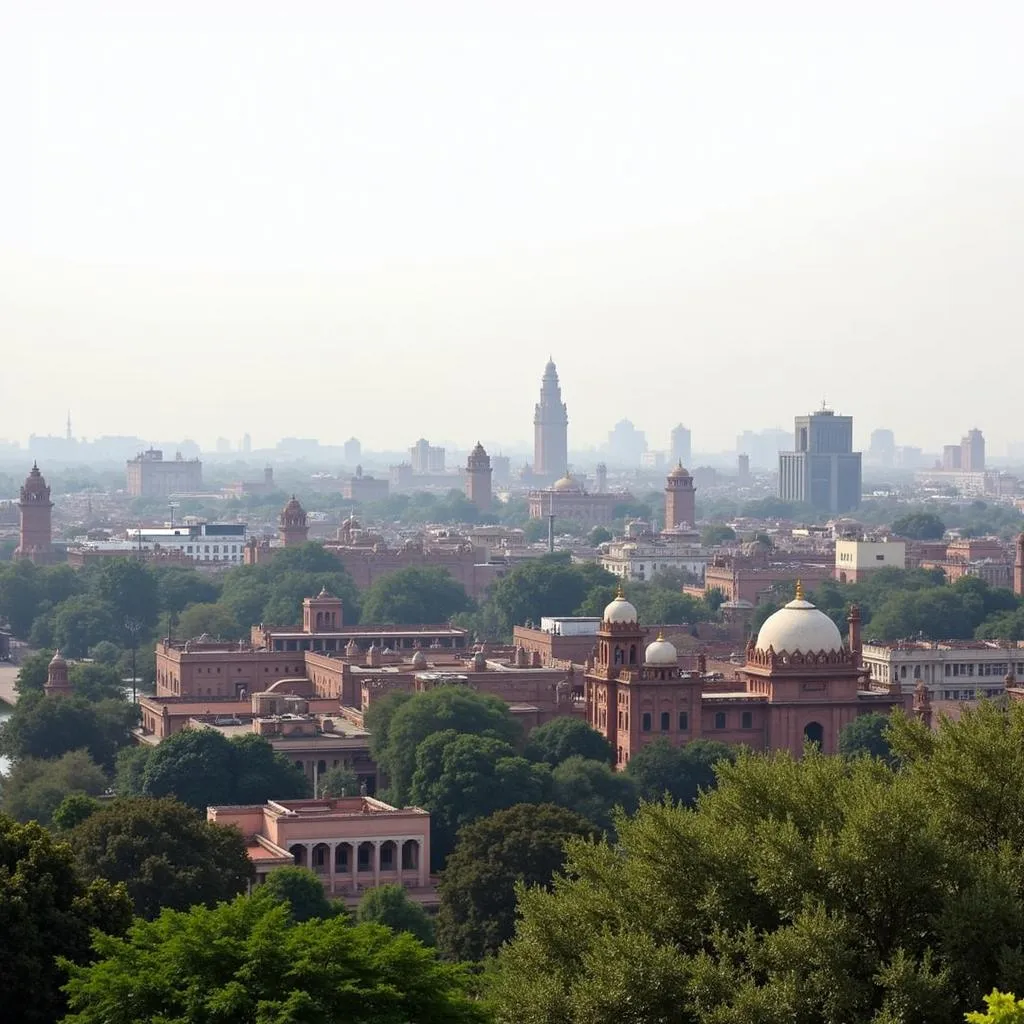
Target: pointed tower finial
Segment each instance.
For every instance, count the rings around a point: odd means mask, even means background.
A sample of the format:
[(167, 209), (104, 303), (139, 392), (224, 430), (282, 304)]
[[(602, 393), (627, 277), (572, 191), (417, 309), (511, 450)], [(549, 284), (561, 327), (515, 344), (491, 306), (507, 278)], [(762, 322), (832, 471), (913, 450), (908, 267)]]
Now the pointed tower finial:
[(665, 637), (663, 631), (660, 627), (655, 641), (664, 641)]
[(621, 600), (625, 600), (625, 595), (623, 585), (620, 581), (617, 586), (616, 598)]
[(795, 590), (795, 599), (798, 601), (804, 601), (805, 599), (803, 585), (801, 579), (797, 579)]

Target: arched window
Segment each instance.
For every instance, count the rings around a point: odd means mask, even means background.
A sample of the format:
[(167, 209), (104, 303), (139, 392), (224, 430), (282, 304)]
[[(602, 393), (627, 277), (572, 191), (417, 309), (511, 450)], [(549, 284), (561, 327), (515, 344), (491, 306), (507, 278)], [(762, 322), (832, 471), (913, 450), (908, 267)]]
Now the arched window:
[(817, 745), (819, 748), (823, 748), (824, 734), (823, 726), (817, 722), (811, 722), (806, 725), (804, 729), (804, 737), (807, 742)]

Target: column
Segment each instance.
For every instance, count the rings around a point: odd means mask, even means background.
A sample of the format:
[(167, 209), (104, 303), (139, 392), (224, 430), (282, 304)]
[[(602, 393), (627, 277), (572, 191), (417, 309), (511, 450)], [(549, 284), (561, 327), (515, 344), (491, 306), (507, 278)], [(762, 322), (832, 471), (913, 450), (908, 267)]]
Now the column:
[(380, 882), (380, 858), (381, 840), (373, 840), (373, 864), (374, 886), (379, 886)]
[(338, 846), (338, 842), (328, 842), (329, 854), (329, 869), (328, 873), (329, 883), (329, 895), (333, 896), (335, 891), (335, 866), (336, 850)]
[(358, 893), (358, 872), (359, 850), (359, 842), (353, 839), (350, 843), (351, 856), (350, 859), (351, 889), (352, 893)]
[(309, 870), (313, 870), (312, 857), (313, 843), (304, 843), (303, 845), (306, 851), (306, 858), (305, 867)]

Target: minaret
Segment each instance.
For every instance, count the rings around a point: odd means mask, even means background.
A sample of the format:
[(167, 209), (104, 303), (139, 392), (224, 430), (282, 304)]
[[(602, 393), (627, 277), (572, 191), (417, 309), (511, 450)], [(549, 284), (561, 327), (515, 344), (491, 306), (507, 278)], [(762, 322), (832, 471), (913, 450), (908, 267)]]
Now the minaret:
[(478, 440), (468, 459), (466, 469), (466, 481), (465, 485), (467, 497), (477, 508), (480, 513), (487, 513), (491, 510), (492, 496), (491, 482), (492, 478), (492, 470), (490, 458)]
[(308, 537), (307, 515), (294, 494), (282, 510), (279, 521), (279, 537), (285, 547), (291, 547), (300, 545), (306, 542)]
[(665, 492), (665, 519), (664, 530), (671, 531), (685, 526), (692, 529), (695, 523), (695, 489), (692, 477), (680, 462), (667, 477)]
[(607, 494), (607, 468), (606, 464), (602, 462), (597, 464), (595, 474), (596, 478), (595, 489), (595, 493), (602, 494)]
[(1014, 594), (1018, 596), (1024, 596), (1024, 532), (1018, 535), (1016, 543), (1016, 552), (1014, 568)]
[(15, 558), (27, 559), (37, 564), (48, 564), (53, 558), (51, 517), (53, 504), (50, 498), (50, 489), (35, 463), (20, 491), (19, 510), (19, 545), (15, 552)]
[(542, 381), (540, 400), (535, 407), (535, 448), (533, 469), (536, 476), (555, 481), (565, 476), (568, 470), (567, 453), (567, 409), (563, 402), (555, 363), (549, 358)]
[(47, 681), (44, 685), (44, 692), (46, 696), (71, 695), (73, 690), (68, 673), (68, 665), (58, 648), (48, 665)]

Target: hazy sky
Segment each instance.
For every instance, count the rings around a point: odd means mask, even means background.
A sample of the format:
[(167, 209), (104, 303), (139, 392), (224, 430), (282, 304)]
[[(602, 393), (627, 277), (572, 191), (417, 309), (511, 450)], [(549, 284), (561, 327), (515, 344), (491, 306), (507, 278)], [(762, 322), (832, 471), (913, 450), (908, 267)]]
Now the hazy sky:
[(527, 440), (544, 361), (555, 356), (570, 414), (570, 447), (600, 442), (617, 419), (627, 415), (661, 448), (678, 420), (692, 427), (696, 449), (730, 448), (743, 427), (784, 426), (823, 400), (854, 417), (859, 441), (875, 426), (892, 426), (899, 442), (934, 447), (980, 425), (994, 454), (1024, 435), (1018, 390), (1024, 292), (1024, 3), (856, 3), (347, 3), (0, 3), (0, 437), (61, 431), (70, 406), (77, 433), (236, 439), (247, 429), (258, 446), (292, 434), (338, 443), (354, 433), (369, 447), (402, 447), (421, 435), (465, 443)]

